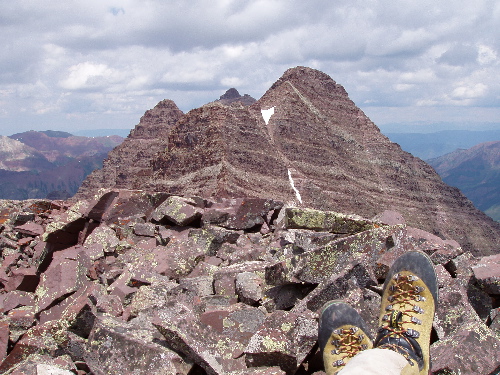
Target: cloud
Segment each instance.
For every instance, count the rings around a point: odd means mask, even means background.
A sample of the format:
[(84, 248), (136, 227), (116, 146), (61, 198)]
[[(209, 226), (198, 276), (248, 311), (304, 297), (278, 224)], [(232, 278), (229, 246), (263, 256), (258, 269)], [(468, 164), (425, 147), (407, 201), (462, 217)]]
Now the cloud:
[(59, 83), (61, 87), (69, 90), (90, 89), (88, 88), (96, 89), (106, 87), (114, 74), (112, 70), (107, 65), (89, 62), (84, 62), (72, 66), (68, 69), (69, 71), (67, 78), (66, 78)]
[(495, 0), (457, 1), (445, 3), (428, 0), (406, 0), (401, 3), (385, 0), (370, 2), (358, 0), (314, 0), (306, 2), (297, 0), (196, 0), (185, 2), (170, 0), (124, 1), (98, 0), (57, 2), (51, 0), (41, 3), (34, 1), (0, 3), (0, 38), (3, 48), (0, 58), (0, 128), (21, 121), (24, 115), (56, 115), (86, 118), (98, 127), (100, 114), (122, 114), (128, 117), (131, 125), (135, 124), (142, 113), (164, 98), (172, 99), (185, 111), (217, 98), (230, 86), (258, 98), (289, 66), (304, 65), (318, 68), (346, 87), (352, 99), (366, 110), (381, 108), (418, 108), (468, 106), (499, 107), (500, 84), (490, 78), (499, 76), (500, 23), (500, 5)]
[(477, 83), (471, 86), (464, 86), (462, 85), (455, 88), (452, 93), (452, 97), (455, 99), (471, 99), (478, 98), (484, 96), (487, 92), (488, 88), (486, 84), (481, 83)]

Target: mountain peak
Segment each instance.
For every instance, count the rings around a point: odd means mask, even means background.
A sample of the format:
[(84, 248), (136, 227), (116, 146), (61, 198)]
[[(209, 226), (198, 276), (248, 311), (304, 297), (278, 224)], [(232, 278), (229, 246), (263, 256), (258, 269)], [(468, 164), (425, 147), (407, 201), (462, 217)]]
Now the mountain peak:
[[(279, 200), (291, 205), (372, 217), (388, 209), (401, 212), (409, 225), (424, 229), (442, 237), (456, 240), (465, 248), (473, 252), (486, 253), (493, 252), (500, 240), (500, 226), (474, 207), (458, 190), (445, 184), (429, 165), (405, 152), (396, 144), (392, 143), (349, 97), (344, 88), (323, 72), (305, 67), (296, 67), (286, 71), (257, 102), (249, 106), (231, 105), (231, 101), (242, 101), (237, 90), (230, 89), (216, 102), (224, 105), (211, 105), (192, 110), (181, 116), (162, 120), (169, 124), (160, 137), (151, 137), (132, 144), (126, 141), (109, 156), (103, 171), (93, 183), (90, 178), (82, 188), (81, 194), (89, 195), (101, 187), (141, 189), (208, 198), (230, 197), (254, 197)], [(463, 226), (464, 222), (470, 223), (468, 229)]]
[(245, 93), (242, 97), (236, 88), (230, 88), (222, 95), (220, 97), (216, 102), (221, 103), (225, 105), (230, 105), (233, 103), (238, 102), (245, 106), (251, 105), (256, 102), (256, 99)]
[(238, 91), (238, 90), (234, 88), (230, 88), (224, 93), (226, 94), (221, 95), (219, 100), (228, 99), (233, 99), (240, 98), (241, 96)]

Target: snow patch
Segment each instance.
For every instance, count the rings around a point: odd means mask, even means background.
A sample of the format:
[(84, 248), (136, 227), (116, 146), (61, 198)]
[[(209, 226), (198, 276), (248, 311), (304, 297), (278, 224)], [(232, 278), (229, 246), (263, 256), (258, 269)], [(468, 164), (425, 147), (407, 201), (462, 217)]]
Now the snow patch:
[(300, 193), (296, 187), (295, 187), (293, 179), (291, 173), (291, 172), (288, 168), (288, 175), (290, 183), (290, 184), (296, 195), (297, 200), (301, 203), (302, 203), (302, 201)]
[(266, 124), (267, 125), (271, 117), (274, 113), (274, 107), (272, 107), (266, 110), (261, 110), (262, 115), (264, 120)]

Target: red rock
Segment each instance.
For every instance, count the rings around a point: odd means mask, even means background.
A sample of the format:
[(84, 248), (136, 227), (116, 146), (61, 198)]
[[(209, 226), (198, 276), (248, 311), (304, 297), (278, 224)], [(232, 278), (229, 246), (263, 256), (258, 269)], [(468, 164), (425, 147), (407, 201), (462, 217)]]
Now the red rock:
[(118, 245), (119, 241), (115, 231), (109, 227), (105, 225), (101, 225), (94, 229), (91, 234), (88, 235), (84, 243), (84, 247), (90, 247), (94, 245), (102, 245), (103, 249), (105, 253), (113, 253)]
[(28, 237), (24, 237), (26, 238), (22, 238), (18, 240), (17, 244), (20, 246), (25, 246), (31, 243), (33, 239), (34, 238)]
[(35, 293), (37, 296), (37, 311), (39, 312), (47, 308), (54, 302), (76, 291), (85, 285), (87, 281), (86, 275), (87, 269), (78, 261), (67, 259), (63, 259), (59, 262), (52, 262), (47, 270), (42, 275), (38, 286)]
[(34, 353), (30, 355), (20, 363), (16, 367), (9, 375), (27, 375), (25, 374), (34, 375), (72, 375), (76, 369), (75, 364), (70, 361), (72, 360), (63, 360), (63, 357), (53, 358), (47, 355)]
[(443, 264), (460, 255), (464, 252), (457, 241), (451, 240), (444, 240), (437, 236), (423, 230), (411, 227), (407, 227), (407, 234), (406, 241), (411, 245), (414, 250), (426, 252), (431, 258), (435, 264)]
[(373, 221), (388, 225), (393, 225), (406, 224), (406, 222), (403, 216), (400, 212), (388, 210), (384, 210), (383, 212), (377, 215), (372, 219)]
[(0, 295), (0, 312), (7, 312), (15, 308), (22, 306), (33, 306), (35, 302), (34, 294), (29, 292), (21, 291), (12, 291), (5, 294)]
[(4, 373), (15, 366), (22, 362), (32, 354), (47, 354), (50, 356), (54, 357), (59, 347), (51, 335), (61, 328), (51, 321), (50, 323), (33, 327), (18, 341), (5, 359), (0, 365), (0, 373)]
[(94, 201), (92, 203), (89, 207), (85, 215), (88, 219), (100, 222), (102, 221), (105, 214), (109, 210), (113, 203), (115, 199), (120, 193), (116, 191), (108, 191), (100, 196)]
[(472, 268), (475, 278), (481, 287), (487, 292), (491, 294), (500, 295), (500, 254), (493, 255), (484, 257), (482, 257)]
[(7, 315), (9, 319), (10, 338), (12, 342), (17, 342), (19, 337), (21, 337), (29, 328), (35, 324), (35, 310), (33, 306), (21, 306), (23, 307), (16, 308), (9, 311)]
[(231, 312), (227, 310), (211, 310), (205, 312), (200, 315), (200, 321), (201, 323), (211, 327), (217, 332), (222, 333), (224, 329), (224, 320)]
[(156, 231), (156, 225), (155, 225), (151, 223), (138, 223), (134, 225), (134, 233), (138, 236), (155, 237)]
[(136, 316), (141, 312), (151, 310), (155, 308), (160, 308), (168, 302), (172, 293), (173, 295), (173, 290), (178, 287), (177, 283), (170, 281), (164, 281), (151, 285), (141, 286), (133, 296), (130, 303), (126, 309), (127, 316)]
[[(350, 287), (349, 281), (353, 281), (356, 286), (364, 288), (377, 285), (376, 279), (369, 269), (361, 263), (354, 263), (345, 265), (343, 270), (338, 274), (333, 274), (324, 280), (296, 304), (293, 310), (297, 312), (308, 310), (318, 312), (325, 303), (331, 300), (343, 299), (347, 294)], [(309, 285), (309, 291), (313, 287)], [(307, 290), (307, 285), (303, 287)]]
[(252, 272), (245, 272), (237, 274), (235, 282), (235, 286), (236, 292), (241, 302), (251, 305), (253, 305), (262, 299), (263, 297), (262, 285), (264, 282), (258, 275)]
[(132, 275), (129, 271), (125, 271), (107, 288), (109, 293), (109, 294), (117, 296), (121, 300), (122, 304), (128, 304), (132, 298), (133, 294), (137, 292), (137, 288), (131, 287), (129, 285)]
[[(248, 320), (249, 325), (242, 324), (234, 315), (231, 322), (223, 323), (223, 333), (218, 333), (213, 327), (219, 327), (215, 322), (208, 326), (200, 322), (194, 312), (184, 305), (177, 304), (169, 308), (157, 312), (151, 322), (163, 335), (169, 346), (182, 353), (204, 369), (207, 374), (213, 375), (245, 370), (246, 368), (242, 355), (251, 333), (247, 331), (252, 327), (252, 320)], [(248, 308), (243, 305), (235, 307), (225, 319), (231, 319), (232, 313), (236, 313), (241, 308)], [(262, 314), (258, 309), (250, 308), (256, 310), (258, 314)]]
[[(154, 373), (163, 374), (187, 374), (192, 366), (174, 352), (155, 342), (157, 332), (148, 328), (121, 321), (104, 315), (98, 314), (93, 328), (89, 338), (87, 351), (84, 355), (89, 368), (96, 374), (126, 374), (149, 375)], [(103, 341), (107, 344), (102, 345)]]
[(356, 215), (346, 215), (341, 213), (329, 211), (323, 211), (304, 208), (289, 207), (285, 209), (284, 224), (286, 229), (305, 229), (343, 234), (352, 234), (382, 226), (381, 225)]
[(0, 362), (1, 364), (7, 355), (7, 352), (9, 341), (10, 332), (9, 327), (9, 322), (5, 320), (1, 320), (0, 323)]
[(195, 206), (196, 202), (182, 197), (172, 196), (167, 199), (155, 209), (151, 216), (152, 219), (159, 222), (165, 220), (172, 222), (176, 225), (185, 226), (200, 218), (201, 218), (203, 210), (200, 208)]
[(91, 308), (89, 299), (87, 298), (97, 289), (96, 285), (88, 282), (85, 283), (85, 284), (72, 294), (57, 304), (47, 309), (40, 312), (39, 319), (41, 324), (52, 321), (65, 321), (71, 324), (83, 310)]
[[(167, 136), (171, 128), (183, 114), (172, 100), (163, 100), (152, 109), (147, 111), (141, 119), (138, 125), (133, 129), (128, 137), (118, 146), (108, 154), (108, 158), (104, 161), (102, 170), (96, 170), (85, 180), (75, 198), (79, 199), (83, 197), (92, 197), (98, 189), (103, 187), (107, 188), (140, 189), (144, 187), (144, 178), (153, 174), (149, 161), (153, 155), (164, 150), (168, 142)], [(120, 169), (116, 169), (115, 165), (123, 165)]]
[(29, 236), (33, 236), (33, 237), (42, 235), (45, 231), (42, 225), (32, 222), (28, 222), (20, 226), (15, 227), (14, 230), (25, 235)]
[(179, 286), (184, 289), (192, 292), (196, 295), (201, 297), (214, 294), (213, 280), (213, 276), (200, 276), (198, 277), (186, 277), (179, 280)]
[(236, 244), (224, 243), (217, 251), (217, 256), (224, 261), (228, 265), (235, 264), (247, 261), (251, 261), (257, 259), (261, 259), (265, 258), (266, 254), (266, 250), (264, 247), (248, 242), (244, 244), (240, 242), (237, 246)]
[(433, 374), (446, 373), (460, 373), (473, 375), (492, 374), (497, 373), (500, 365), (498, 354), (500, 351), (500, 340), (485, 326), (481, 324), (464, 326), (457, 325), (457, 332), (453, 335), (437, 342), (431, 346), (431, 371)]
[(203, 213), (203, 222), (207, 224), (215, 224), (227, 228), (236, 230), (243, 229), (249, 229), (264, 223), (267, 216), (270, 211), (281, 208), (283, 204), (279, 202), (268, 199), (247, 198), (247, 199), (222, 200), (214, 204)]
[(11, 269), (11, 274), (7, 277), (4, 275), (0, 277), (0, 281), (4, 284), (6, 291), (11, 291), (16, 290), (20, 291), (33, 292), (35, 291), (39, 282), (39, 277), (37, 271), (37, 269), (33, 267), (27, 268), (17, 268)]
[(350, 263), (352, 257), (362, 258), (367, 266), (374, 266), (378, 258), (386, 252), (390, 251), (394, 247), (394, 243), (404, 235), (404, 229), (400, 226), (389, 226), (378, 228), (335, 240), (325, 245), (308, 252), (296, 255), (285, 261), (277, 263), (266, 268), (266, 282), (271, 285), (280, 285), (289, 282), (294, 283), (298, 282), (315, 283), (319, 283), (333, 275), (341, 273), (345, 266)]
[(277, 311), (267, 318), (267, 321), (271, 320), (272, 324), (266, 324), (253, 335), (245, 350), (246, 358), (246, 362), (249, 367), (272, 366), (279, 365), (281, 369), (287, 373), (295, 373), (298, 368), (307, 355), (311, 352), (317, 340), (317, 321), (308, 313), (297, 314), (281, 311)]
[(452, 277), (448, 271), (447, 271), (443, 265), (437, 265), (433, 268), (435, 268), (436, 274), (438, 281), (438, 286), (441, 288), (446, 285), (447, 285), (451, 282), (452, 278)]

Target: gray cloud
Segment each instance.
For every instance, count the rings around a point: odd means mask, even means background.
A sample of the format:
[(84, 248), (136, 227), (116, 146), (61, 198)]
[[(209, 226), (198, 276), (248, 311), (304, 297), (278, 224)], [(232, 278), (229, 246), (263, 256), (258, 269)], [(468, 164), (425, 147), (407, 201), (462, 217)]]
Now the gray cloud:
[[(129, 0), (117, 3), (110, 0), (91, 0), (84, 2), (75, 0), (63, 2), (1, 2), (0, 7), (0, 38), (3, 48), (0, 54), (0, 134), (16, 132), (25, 117), (27, 129), (52, 121), (53, 127), (65, 128), (69, 122), (90, 128), (112, 123), (110, 116), (128, 120), (122, 127), (133, 127), (143, 112), (165, 98), (171, 98), (185, 111), (215, 99), (231, 86), (258, 98), (290, 66), (305, 65), (320, 69), (345, 86), (353, 100), (377, 121), (392, 122), (405, 121), (403, 113), (420, 113), (423, 121), (432, 122), (437, 108), (450, 112), (459, 107), (463, 118), (478, 119), (478, 108), (487, 107), (491, 110), (499, 110), (500, 85), (494, 78), (500, 73), (499, 38), (500, 5), (494, 0), (439, 2), (426, 0), (397, 3), (387, 0), (369, 2), (358, 0), (342, 1), (315, 0), (306, 2), (295, 0), (199, 0), (187, 2), (156, 0), (145, 1)], [(385, 109), (396, 116), (392, 121), (380, 115)]]

